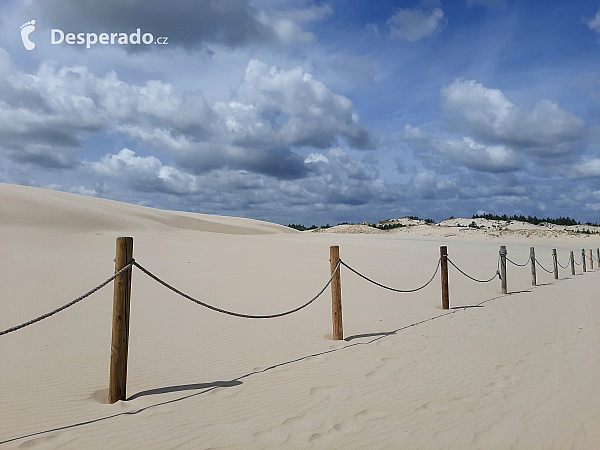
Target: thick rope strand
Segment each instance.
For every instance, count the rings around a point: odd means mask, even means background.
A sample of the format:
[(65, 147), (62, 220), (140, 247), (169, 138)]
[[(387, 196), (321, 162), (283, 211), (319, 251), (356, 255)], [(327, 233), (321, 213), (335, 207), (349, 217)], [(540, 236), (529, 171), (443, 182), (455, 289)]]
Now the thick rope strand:
[(22, 324), (12, 327), (0, 332), (0, 336), (4, 335), (23, 328), (47, 318), (72, 306), (91, 295), (115, 279), (119, 275), (124, 271), (130, 268), (136, 262), (133, 260), (121, 269), (108, 279), (102, 283), (79, 297), (64, 305), (54, 310), (40, 316), (34, 319), (28, 321)]
[(496, 277), (500, 277), (500, 273), (498, 269), (493, 277), (487, 280), (480, 280), (473, 277), (469, 275), (462, 270), (448, 258), (448, 262), (453, 266), (462, 274), (468, 278), (474, 281), (481, 283), (487, 283), (493, 281)]
[(213, 306), (184, 293), (161, 279), (134, 261), (134, 265), (147, 275), (156, 281), (177, 294), (199, 305), (217, 312), (237, 317), (255, 319), (267, 319), (285, 316), (296, 312), (306, 307), (315, 301), (325, 290), (330, 284), (341, 264), (341, 260), (340, 260), (326, 285), (321, 289), (317, 295), (307, 302), (300, 306), (291, 310), (276, 314), (262, 315), (254, 315), (238, 313)]
[(403, 290), (389, 287), (373, 280), (360, 273), (342, 261), (343, 265), (357, 275), (370, 282), (380, 287), (394, 292), (405, 293), (410, 293), (418, 291), (424, 288), (430, 284), (434, 278), (438, 271), (440, 266), (440, 259), (439, 259), (435, 270), (432, 276), (427, 283), (417, 288), (407, 290)]

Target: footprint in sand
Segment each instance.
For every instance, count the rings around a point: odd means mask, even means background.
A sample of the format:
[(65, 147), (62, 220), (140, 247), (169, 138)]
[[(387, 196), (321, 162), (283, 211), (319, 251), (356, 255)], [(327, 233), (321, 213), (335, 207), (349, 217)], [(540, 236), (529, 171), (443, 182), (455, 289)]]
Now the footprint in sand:
[(35, 20), (31, 20), (31, 21), (21, 25), (21, 35), (23, 44), (27, 50), (32, 50), (35, 48), (35, 44), (29, 40), (29, 36), (35, 29)]

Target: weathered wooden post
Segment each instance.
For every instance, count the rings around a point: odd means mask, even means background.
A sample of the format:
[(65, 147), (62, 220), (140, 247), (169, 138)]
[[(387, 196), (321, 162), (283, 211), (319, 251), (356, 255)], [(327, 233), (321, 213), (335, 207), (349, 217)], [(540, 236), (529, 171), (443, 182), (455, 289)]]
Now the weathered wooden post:
[(572, 275), (575, 275), (575, 270), (574, 255), (573, 251), (570, 251), (570, 257), (571, 271)]
[(600, 266), (600, 248), (597, 248), (597, 260)]
[(341, 282), (340, 275), (341, 269), (338, 265), (339, 259), (339, 246), (330, 246), (330, 269), (333, 276), (331, 283), (332, 305), (333, 338), (335, 340), (343, 340), (342, 304), (341, 303)]
[(586, 270), (586, 260), (585, 249), (582, 249), (582, 270), (585, 274)]
[(502, 294), (507, 294), (507, 290), (506, 267), (506, 263), (507, 251), (506, 246), (501, 246), (500, 249), (500, 260), (501, 278), (501, 282)]
[(535, 256), (535, 252), (534, 247), (530, 247), (530, 251), (531, 271), (531, 281), (533, 286), (537, 285), (536, 284), (536, 273)]
[(559, 278), (558, 269), (557, 252), (556, 249), (552, 249), (553, 264), (554, 272), (554, 279), (558, 279)]
[(594, 269), (594, 265), (592, 253), (592, 249), (589, 249), (589, 256), (590, 266), (590, 270), (592, 270)]
[[(112, 326), (112, 335), (108, 402), (114, 404), (117, 400), (126, 400), (126, 388), (127, 368), (129, 325), (132, 268), (130, 267), (115, 278), (114, 283)], [(117, 237), (116, 244), (115, 273), (120, 270), (133, 260), (133, 237)]]
[(441, 278), (441, 291), (442, 309), (449, 309), (449, 292), (448, 273), (447, 246), (440, 246)]

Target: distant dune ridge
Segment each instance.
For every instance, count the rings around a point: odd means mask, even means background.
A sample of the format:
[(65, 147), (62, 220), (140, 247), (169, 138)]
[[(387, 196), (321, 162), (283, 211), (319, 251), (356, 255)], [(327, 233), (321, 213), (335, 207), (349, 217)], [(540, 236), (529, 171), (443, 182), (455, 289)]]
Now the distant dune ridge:
[[(393, 293), (373, 285), (341, 268), (344, 341), (331, 341), (331, 298), (329, 289), (310, 306), (287, 317), (270, 320), (239, 319), (207, 310), (161, 287), (138, 269), (133, 269), (130, 326), (127, 401), (106, 404), (111, 339), (112, 284), (63, 312), (0, 338), (0, 442), (6, 448), (119, 449), (144, 448), (339, 448), (468, 449), (597, 448), (600, 436), (600, 332), (597, 261), (592, 271), (574, 276), (561, 268), (558, 279), (539, 269), (537, 286), (532, 288), (529, 267), (508, 266), (508, 295), (502, 295), (500, 282), (474, 283), (450, 267), (450, 311), (441, 310), (439, 273), (428, 287), (412, 294)], [(573, 228), (452, 218), (436, 225), (420, 223), (383, 232), (366, 225), (343, 225), (319, 232), (302, 232), (257, 220), (160, 210), (38, 188), (0, 184), (0, 331), (65, 304), (114, 274), (115, 237), (132, 235), (136, 260), (174, 286), (218, 307), (251, 314), (276, 313), (300, 305), (316, 294), (329, 279), (329, 245), (339, 245), (342, 261), (384, 285), (407, 289), (424, 284), (435, 271), (441, 245), (447, 246), (451, 260), (479, 280), (491, 277), (497, 269), (499, 245), (506, 245), (511, 260), (526, 263), (532, 245), (541, 264), (551, 268), (552, 248), (557, 250), (559, 262), (566, 265), (570, 250), (580, 259), (582, 250), (600, 248), (600, 236), (575, 233)]]
[(400, 227), (385, 230), (376, 228), (367, 224), (354, 224), (340, 225), (329, 228), (320, 228), (309, 231), (316, 232), (351, 234), (367, 234), (390, 233), (409, 234), (421, 236), (465, 236), (472, 237), (476, 235), (488, 239), (509, 236), (538, 237), (578, 237), (583, 233), (600, 234), (600, 227), (582, 224), (565, 226), (548, 223), (541, 223), (537, 225), (525, 222), (513, 220), (490, 220), (483, 218), (453, 218), (445, 219), (437, 223), (428, 223), (424, 220), (403, 217), (379, 221), (376, 225), (380, 226), (400, 224)]

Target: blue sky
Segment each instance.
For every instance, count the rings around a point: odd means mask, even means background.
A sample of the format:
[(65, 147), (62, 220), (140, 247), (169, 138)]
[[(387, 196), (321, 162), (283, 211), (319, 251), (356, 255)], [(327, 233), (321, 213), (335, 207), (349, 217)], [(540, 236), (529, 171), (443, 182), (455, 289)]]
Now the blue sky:
[[(582, 221), (600, 221), (600, 2), (480, 0), (440, 1), (261, 0), (183, 1), (167, 4), (157, 1), (4, 0), (0, 22), (0, 181), (57, 189), (162, 208), (249, 217), (283, 223), (317, 224), (379, 220), (409, 215), (439, 219), (480, 212), (573, 217)], [(132, 34), (139, 28), (153, 37), (168, 37), (168, 44), (51, 44), (51, 29), (98, 38), (103, 33)], [(22, 33), (36, 46), (26, 50)]]

